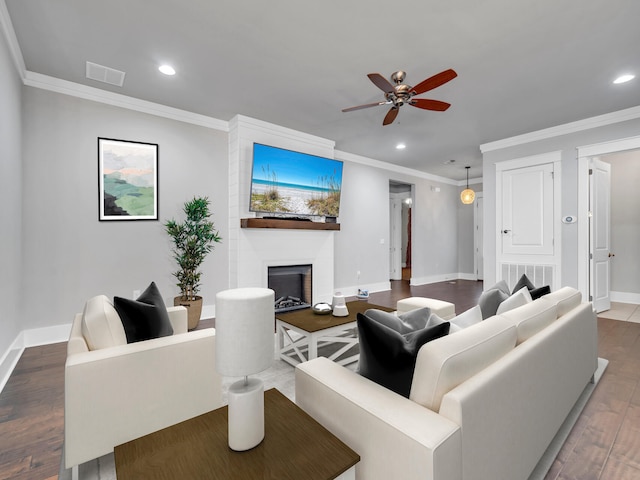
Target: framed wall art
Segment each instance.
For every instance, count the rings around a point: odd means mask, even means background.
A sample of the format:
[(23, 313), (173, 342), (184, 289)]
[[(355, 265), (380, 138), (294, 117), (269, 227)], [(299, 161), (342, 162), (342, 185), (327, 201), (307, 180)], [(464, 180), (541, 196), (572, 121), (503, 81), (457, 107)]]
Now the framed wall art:
[(113, 139), (98, 137), (99, 202), (99, 221), (105, 221), (158, 220), (158, 145), (154, 144)]

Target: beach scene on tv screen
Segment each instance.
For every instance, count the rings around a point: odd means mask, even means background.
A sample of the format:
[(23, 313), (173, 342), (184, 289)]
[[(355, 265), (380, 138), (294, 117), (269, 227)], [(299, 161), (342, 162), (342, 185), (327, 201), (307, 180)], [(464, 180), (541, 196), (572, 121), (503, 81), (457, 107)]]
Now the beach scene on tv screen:
[(341, 161), (301, 153), (254, 143), (253, 166), (250, 211), (297, 215), (330, 216), (337, 217), (339, 213), (342, 172), (343, 165)]

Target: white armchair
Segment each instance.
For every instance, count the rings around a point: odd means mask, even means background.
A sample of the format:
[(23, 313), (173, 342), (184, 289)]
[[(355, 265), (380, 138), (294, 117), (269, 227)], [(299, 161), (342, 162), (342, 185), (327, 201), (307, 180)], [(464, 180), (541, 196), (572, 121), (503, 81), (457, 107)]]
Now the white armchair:
[(75, 315), (69, 340), (65, 372), (65, 467), (70, 468), (111, 452), (118, 445), (215, 409), (222, 405), (221, 378), (214, 368), (215, 348), (215, 329), (187, 332), (187, 310), (183, 307), (166, 308), (175, 334), (169, 336), (127, 344), (123, 328), (116, 311), (105, 295), (89, 299), (83, 313)]

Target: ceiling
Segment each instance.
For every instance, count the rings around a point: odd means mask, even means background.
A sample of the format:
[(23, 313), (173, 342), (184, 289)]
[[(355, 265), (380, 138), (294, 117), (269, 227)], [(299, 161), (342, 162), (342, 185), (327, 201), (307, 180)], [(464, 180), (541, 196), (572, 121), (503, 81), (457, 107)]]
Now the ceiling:
[[(639, 0), (473, 0), (384, 2), (379, 0), (325, 0), (313, 2), (294, 0), (249, 1), (233, 0), (0, 0), (5, 2), (27, 70), (227, 121), (237, 113), (333, 140), (339, 150), (457, 180), (466, 178), (465, 165), (471, 165), (471, 178), (482, 176), (480, 144), (640, 105), (640, 5)], [(425, 111), (405, 105), (392, 125), (382, 127), (387, 105), (342, 114), (342, 108), (383, 100), (383, 93), (365, 76), (375, 71), (388, 78), (396, 69), (408, 72), (405, 82), (411, 85), (451, 67), (459, 76), (445, 85), (417, 97), (441, 100), (453, 104), (446, 112)], [(85, 78), (86, 60), (126, 72), (123, 88)], [(639, 77), (623, 85), (612, 85), (613, 78), (630, 71)], [(171, 63), (178, 73), (167, 78), (156, 70), (161, 63)], [(404, 151), (394, 148), (399, 141), (406, 144)]]

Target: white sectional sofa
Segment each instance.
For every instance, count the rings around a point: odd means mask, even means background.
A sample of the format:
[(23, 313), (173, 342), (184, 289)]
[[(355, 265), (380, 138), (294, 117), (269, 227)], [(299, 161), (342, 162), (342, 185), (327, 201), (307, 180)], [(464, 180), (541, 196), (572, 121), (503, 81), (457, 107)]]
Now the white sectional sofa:
[(531, 473), (597, 369), (597, 320), (590, 303), (582, 303), (579, 291), (566, 287), (529, 303), (425, 344), (419, 351), (409, 399), (397, 394), (323, 357), (298, 365), (296, 372), (296, 403), (362, 457), (356, 468), (356, 478), (360, 480), (416, 479), (431, 480), (526, 480)]

